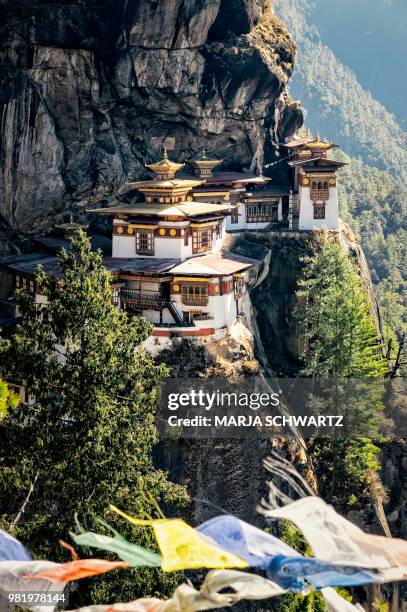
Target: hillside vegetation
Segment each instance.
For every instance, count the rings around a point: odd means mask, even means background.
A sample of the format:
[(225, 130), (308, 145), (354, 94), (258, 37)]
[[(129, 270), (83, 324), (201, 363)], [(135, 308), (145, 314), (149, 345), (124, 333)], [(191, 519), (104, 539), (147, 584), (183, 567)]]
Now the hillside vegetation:
[[(316, 26), (312, 21), (314, 4), (306, 0), (275, 0), (274, 8), (292, 33), (298, 45), (297, 65), (289, 87), (294, 98), (299, 98), (306, 111), (306, 126), (339, 144), (346, 155), (347, 167), (341, 171), (340, 192), (341, 216), (360, 235), (378, 294), (385, 331), (389, 337), (395, 331), (399, 339), (407, 326), (406, 276), (407, 133), (402, 130), (395, 117), (368, 92), (362, 88), (354, 72), (339, 61), (331, 49), (325, 45)], [(349, 40), (343, 31), (343, 43)]]

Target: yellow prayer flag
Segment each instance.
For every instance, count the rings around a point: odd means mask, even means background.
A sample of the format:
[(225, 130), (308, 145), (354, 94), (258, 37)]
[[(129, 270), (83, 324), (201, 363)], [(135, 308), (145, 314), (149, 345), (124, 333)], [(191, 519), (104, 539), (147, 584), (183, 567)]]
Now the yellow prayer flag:
[(245, 568), (249, 566), (247, 562), (235, 555), (219, 547), (209, 538), (201, 535), (181, 519), (165, 519), (147, 520), (137, 519), (124, 513), (116, 507), (111, 505), (111, 509), (133, 524), (139, 526), (152, 526), (162, 555), (162, 562), (161, 567), (163, 571), (169, 572), (187, 569), (209, 568), (214, 569), (237, 568)]

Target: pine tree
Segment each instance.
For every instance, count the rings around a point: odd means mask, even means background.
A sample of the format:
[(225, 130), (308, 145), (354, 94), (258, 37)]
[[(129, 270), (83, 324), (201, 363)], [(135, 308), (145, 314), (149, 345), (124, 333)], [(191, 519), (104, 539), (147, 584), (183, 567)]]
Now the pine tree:
[[(115, 518), (107, 512), (111, 502), (137, 516), (154, 513), (154, 499), (168, 505), (186, 502), (185, 490), (168, 482), (165, 473), (154, 468), (151, 452), (157, 441), (155, 422), (158, 382), (166, 372), (165, 367), (157, 365), (141, 345), (151, 332), (151, 326), (145, 319), (129, 317), (113, 305), (109, 272), (103, 267), (101, 253), (93, 252), (86, 236), (82, 232), (72, 241), (70, 251), (58, 254), (59, 278), (38, 272), (37, 281), (40, 291), (47, 299), (47, 305), (37, 306), (29, 295), (21, 291), (15, 296), (23, 319), (11, 340), (3, 343), (0, 355), (4, 378), (22, 383), (35, 398), (35, 404), (22, 406), (1, 423), (0, 448), (0, 520), (7, 528), (23, 503), (35, 478), (36, 484), (22, 518), (13, 531), (36, 557), (58, 561), (67, 560), (67, 554), (58, 544), (58, 538), (68, 538), (69, 530), (75, 529), (74, 514), (78, 513), (82, 522), (91, 528), (97, 515), (114, 524)], [(128, 571), (120, 570), (100, 577), (78, 582), (78, 590), (71, 604), (105, 602), (120, 596), (121, 601), (148, 594), (171, 592), (178, 577), (165, 575), (157, 570)], [(114, 526), (132, 541), (153, 546), (153, 539), (147, 530), (134, 528), (119, 519)]]
[(303, 277), (299, 284), (299, 306), (296, 313), (305, 343), (303, 375), (309, 377), (330, 381), (330, 391), (325, 399), (324, 409), (327, 414), (345, 414), (348, 428), (346, 437), (314, 440), (310, 449), (320, 470), (320, 484), (325, 496), (342, 505), (352, 505), (369, 486), (372, 472), (379, 470), (377, 458), (379, 449), (371, 440), (380, 440), (379, 430), (383, 419), (383, 387), (380, 380), (388, 370), (378, 335), (377, 326), (371, 311), (367, 293), (353, 263), (344, 249), (335, 238), (324, 233), (316, 242), (314, 254), (306, 259)]
[(305, 260), (304, 278), (299, 283), (300, 288), (298, 295), (305, 299), (305, 306), (298, 310), (299, 317), (308, 346), (303, 371), (303, 375), (320, 378), (376, 378), (384, 375), (388, 368), (382, 353), (376, 324), (370, 309), (369, 301), (363, 284), (346, 252), (334, 238), (324, 234), (317, 243), (314, 255)]

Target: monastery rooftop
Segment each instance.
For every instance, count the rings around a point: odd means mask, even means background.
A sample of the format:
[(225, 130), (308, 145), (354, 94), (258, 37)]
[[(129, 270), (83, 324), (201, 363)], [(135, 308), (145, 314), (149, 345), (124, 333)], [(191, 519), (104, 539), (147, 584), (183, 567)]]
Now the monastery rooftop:
[(194, 257), (185, 261), (174, 267), (171, 271), (172, 274), (200, 275), (227, 274), (233, 274), (248, 268), (259, 263), (259, 261), (254, 259), (249, 258), (235, 254), (222, 252), (224, 253), (215, 253)]
[(88, 212), (111, 215), (112, 214), (125, 214), (129, 215), (136, 214), (151, 214), (160, 217), (173, 216), (188, 217), (213, 213), (218, 213), (230, 210), (234, 208), (234, 204), (219, 204), (192, 201), (181, 204), (162, 204), (144, 203), (128, 204), (96, 209), (89, 209)]

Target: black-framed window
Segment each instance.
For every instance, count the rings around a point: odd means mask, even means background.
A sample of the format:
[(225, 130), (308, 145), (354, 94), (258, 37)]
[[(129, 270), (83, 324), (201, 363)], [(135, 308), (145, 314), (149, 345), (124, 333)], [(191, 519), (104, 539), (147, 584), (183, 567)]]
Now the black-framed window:
[(154, 255), (154, 233), (151, 231), (136, 231), (136, 252), (137, 254), (150, 256)]

